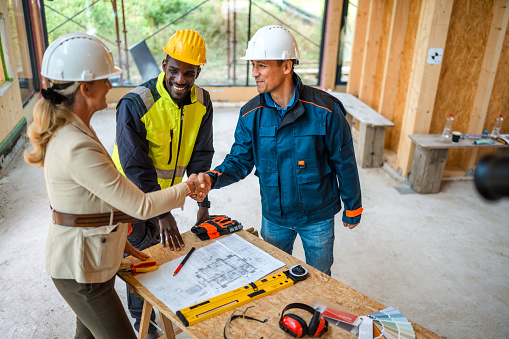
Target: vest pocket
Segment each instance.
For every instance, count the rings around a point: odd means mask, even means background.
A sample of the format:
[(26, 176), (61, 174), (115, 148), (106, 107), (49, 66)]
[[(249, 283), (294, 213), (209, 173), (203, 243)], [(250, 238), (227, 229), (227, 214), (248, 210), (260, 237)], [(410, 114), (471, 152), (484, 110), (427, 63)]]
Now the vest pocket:
[(81, 249), (81, 260), (82, 270), (85, 272), (93, 272), (118, 267), (122, 258), (123, 248), (126, 242), (121, 239), (125, 232), (117, 232), (117, 225), (110, 225), (108, 226), (104, 226), (86, 229), (82, 230), (79, 240), (82, 243), (77, 247)]
[(147, 129), (147, 133), (146, 137), (149, 143), (149, 156), (153, 159), (155, 167), (161, 167), (165, 165), (170, 164), (171, 160), (172, 153), (172, 149), (173, 130), (168, 131), (149, 129)]

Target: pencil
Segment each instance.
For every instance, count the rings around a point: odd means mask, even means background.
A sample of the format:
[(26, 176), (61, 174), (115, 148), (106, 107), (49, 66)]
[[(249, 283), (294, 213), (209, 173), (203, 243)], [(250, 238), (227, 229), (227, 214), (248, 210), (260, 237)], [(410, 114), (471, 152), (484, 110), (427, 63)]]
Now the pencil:
[(195, 247), (192, 247), (190, 251), (187, 254), (183, 260), (177, 268), (173, 274), (174, 277), (180, 270), (189, 258), (194, 251), (195, 249)]

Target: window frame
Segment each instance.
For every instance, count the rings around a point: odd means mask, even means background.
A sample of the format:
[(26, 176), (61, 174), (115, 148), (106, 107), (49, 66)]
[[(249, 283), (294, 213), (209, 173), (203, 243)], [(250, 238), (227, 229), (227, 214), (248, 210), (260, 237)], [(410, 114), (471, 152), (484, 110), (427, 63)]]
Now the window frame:
[(7, 27), (6, 18), (4, 13), (0, 13), (0, 54), (1, 62), (0, 69), (1, 67), (0, 84), (0, 96), (2, 96), (9, 90), (12, 85), (14, 80), (13, 73), (12, 65), (10, 61), (8, 50)]

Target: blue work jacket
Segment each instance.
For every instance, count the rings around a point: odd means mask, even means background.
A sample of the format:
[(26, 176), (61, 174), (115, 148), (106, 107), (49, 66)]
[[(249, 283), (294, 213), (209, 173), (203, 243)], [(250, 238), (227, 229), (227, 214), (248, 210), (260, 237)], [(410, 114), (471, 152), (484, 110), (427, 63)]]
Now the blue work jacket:
[(342, 221), (356, 225), (360, 220), (362, 211), (360, 186), (350, 127), (345, 118), (346, 111), (339, 100), (323, 91), (302, 84), (298, 76), (294, 74), (294, 80), (297, 84), (296, 100), (283, 117), (279, 115), (276, 109), (267, 105), (263, 95), (259, 95), (248, 102), (241, 110), (235, 133), (235, 142), (222, 164), (209, 173), (217, 179), (213, 188), (221, 188), (243, 179), (256, 167), (255, 174), (259, 179), (263, 216), (272, 222), (283, 225), (314, 223), (331, 218), (341, 210), (341, 198), (345, 206)]

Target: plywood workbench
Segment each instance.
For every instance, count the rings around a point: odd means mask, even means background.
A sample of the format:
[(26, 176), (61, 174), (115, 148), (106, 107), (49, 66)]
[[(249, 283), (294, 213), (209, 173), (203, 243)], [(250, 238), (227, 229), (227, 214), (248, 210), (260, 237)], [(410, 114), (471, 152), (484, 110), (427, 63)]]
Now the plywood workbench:
[[(247, 304), (241, 306), (237, 309), (244, 311), (247, 307), (252, 306), (245, 314), (258, 319), (269, 319), (265, 324), (244, 319), (236, 319), (230, 326), (229, 338), (292, 338), (278, 327), (280, 313), (287, 304), (294, 302), (300, 302), (312, 305), (313, 298), (318, 297), (338, 305), (354, 314), (361, 315), (366, 315), (385, 308), (385, 306), (375, 301), (334, 279), (305, 264), (296, 258), (287, 254), (244, 230), (240, 230), (237, 234), (281, 261), (285, 262), (286, 266), (275, 272), (287, 270), (292, 266), (300, 264), (309, 269), (309, 275), (307, 279), (287, 288)], [(128, 273), (119, 273), (119, 277), (125, 281), (139, 294), (145, 299), (139, 338), (146, 338), (151, 307), (158, 309), (162, 320), (166, 338), (174, 338), (175, 334), (185, 332), (192, 338), (223, 338), (223, 329), (230, 316), (236, 310), (231, 310), (186, 328), (175, 314), (136, 279), (136, 275), (132, 275)], [(201, 241), (190, 231), (182, 235), (186, 245), (185, 251), (171, 251), (159, 244), (145, 250), (157, 264), (161, 265), (176, 258), (183, 256), (190, 247), (201, 248), (216, 240)], [(329, 325), (329, 331), (320, 338), (354, 338), (357, 337), (333, 325)], [(413, 323), (414, 329), (418, 338), (441, 338), (432, 332), (418, 325)], [(130, 264), (140, 261), (132, 257), (123, 259), (121, 268), (127, 268)], [(312, 316), (297, 310), (290, 311), (300, 316), (308, 322)], [(172, 322), (180, 329), (173, 329)]]

